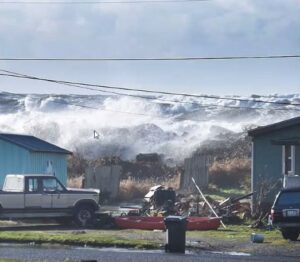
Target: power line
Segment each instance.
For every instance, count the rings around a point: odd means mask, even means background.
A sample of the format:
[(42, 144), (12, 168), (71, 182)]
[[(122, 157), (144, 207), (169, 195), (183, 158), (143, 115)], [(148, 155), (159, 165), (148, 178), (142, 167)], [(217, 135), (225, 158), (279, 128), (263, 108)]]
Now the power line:
[(210, 60), (242, 60), (265, 59), (283, 59), (300, 58), (299, 53), (294, 55), (278, 55), (256, 56), (233, 56), (199, 57), (165, 57), (131, 58), (86, 58), (61, 58), (57, 57), (49, 58), (51, 57), (39, 58), (14, 58), (4, 57), (0, 58), (0, 61), (12, 61), (35, 62), (107, 62), (128, 62), (151, 61), (187, 61)]
[[(157, 104), (155, 101), (167, 102), (169, 103), (190, 104), (195, 105), (199, 108), (218, 108), (216, 107), (222, 108), (235, 109), (242, 110), (240, 109), (255, 110), (266, 110), (271, 111), (269, 110), (282, 111), (289, 111), (291, 110), (300, 111), (300, 109), (294, 108), (279, 108), (273, 109), (261, 107), (254, 107), (256, 108), (250, 107), (235, 106), (223, 105), (218, 105), (214, 104), (202, 105), (198, 103), (200, 102), (186, 101), (181, 101), (175, 100), (165, 99), (154, 97), (138, 95), (122, 93), (113, 91), (110, 91), (98, 89), (92, 89), (95, 91), (112, 94), (120, 96), (132, 97), (137, 98), (149, 100), (154, 103)], [(63, 84), (66, 85), (81, 88), (83, 87), (79, 85), (67, 84)], [(62, 84), (64, 83), (59, 83)]]
[(54, 5), (58, 4), (63, 5), (91, 5), (96, 4), (94, 5), (103, 4), (137, 4), (158, 3), (176, 3), (191, 2), (189, 3), (196, 2), (205, 2), (214, 1), (212, 0), (135, 0), (116, 1), (112, 0), (114, 1), (0, 1), (0, 4), (16, 4), (27, 5), (25, 4), (32, 5), (44, 5), (42, 4), (49, 5)]
[[(101, 90), (103, 89), (86, 88), (82, 86), (74, 84), (58, 83), (58, 82), (55, 84), (60, 84), (68, 86), (91, 90), (100, 92), (105, 93), (112, 94), (120, 96), (123, 96), (137, 98), (148, 100), (153, 103), (158, 104), (154, 101), (168, 102), (166, 103), (188, 104), (195, 105), (199, 108), (224, 108), (242, 110), (240, 109), (253, 110), (266, 110), (271, 111), (269, 110), (282, 111), (289, 111), (293, 110), (296, 111), (300, 111), (300, 109), (294, 108), (277, 108), (273, 109), (261, 107), (257, 107), (253, 108), (254, 107), (240, 106), (232, 106), (226, 105), (210, 104), (202, 105), (198, 102), (192, 101), (184, 101), (167, 99), (157, 98), (158, 97), (145, 96), (133, 94), (122, 93), (113, 91)], [(71, 105), (83, 107), (93, 109), (100, 109), (87, 106), (73, 104), (69, 104)], [(7, 92), (3, 90), (0, 90), (0, 91), (5, 92)], [(21, 74), (17, 74), (21, 76), (23, 75)]]
[[(69, 105), (80, 107), (86, 109), (86, 108), (91, 109), (103, 111), (113, 112), (117, 113), (133, 115), (144, 116), (162, 119), (167, 120), (171, 118), (169, 117), (164, 117), (160, 116), (141, 113), (127, 112), (125, 111), (111, 110), (94, 107), (78, 104), (66, 102), (56, 101), (50, 101), (50, 102), (58, 104)], [(204, 108), (217, 107), (222, 107), (234, 109), (252, 109), (257, 110), (255, 109), (271, 110), (266, 108), (262, 108), (238, 107), (234, 106), (214, 105), (199, 105), (199, 103), (193, 102), (176, 101), (172, 101), (172, 102), (185, 103), (190, 103), (197, 104), (199, 108), (200, 107)], [(191, 120), (197, 122), (203, 122), (207, 121), (207, 119), (201, 120), (189, 119), (185, 117), (181, 117), (175, 116), (174, 118), (178, 120)], [(280, 110), (295, 110), (300, 111), (300, 109), (294, 109), (279, 108), (275, 109), (270, 109), (275, 111)], [(70, 86), (80, 87), (81, 86), (67, 84)], [(137, 97), (144, 98), (148, 98), (152, 99), (149, 97), (144, 97), (138, 96)], [(121, 95), (127, 95), (127, 94), (118, 93)], [(8, 93), (10, 93), (3, 90), (0, 91)], [(112, 93), (109, 91), (103, 91), (105, 92)], [(97, 90), (101, 92), (104, 90)], [(59, 84), (63, 84), (61, 83), (56, 83)]]
[[(133, 97), (146, 99), (151, 100), (156, 100), (164, 102), (171, 102), (187, 104), (198, 104), (197, 102), (185, 101), (172, 100), (157, 98), (158, 97), (153, 98), (148, 96), (135, 95), (131, 94), (127, 94), (116, 92), (111, 91), (99, 90), (100, 91), (106, 93), (114, 94), (119, 95)], [(261, 97), (266, 98), (282, 98), (281, 96), (273, 95), (252, 95), (257, 97), (252, 97), (255, 98)], [(27, 75), (18, 73), (6, 70), (0, 70), (0, 71), (16, 75), (30, 77)], [(72, 86), (81, 88), (81, 86), (78, 86), (73, 84), (69, 84), (69, 86)], [(264, 109), (266, 108), (258, 108), (256, 107), (256, 109)], [(91, 90), (98, 91), (98, 89), (96, 90), (92, 89), (88, 89)], [(233, 107), (229, 106), (229, 108), (235, 108), (237, 107)], [(251, 109), (255, 109), (255, 108), (248, 108)], [(67, 85), (66, 82), (65, 85)], [(225, 107), (227, 106), (222, 106)], [(219, 104), (218, 106), (220, 106)]]
[[(240, 106), (232, 106), (226, 105), (210, 104), (202, 105), (198, 102), (188, 101), (181, 101), (177, 100), (165, 99), (155, 97), (130, 94), (104, 90), (91, 88), (86, 88), (82, 86), (74, 84), (70, 84), (62, 83), (57, 82), (56, 84), (60, 84), (68, 86), (91, 90), (121, 96), (131, 97), (149, 100), (154, 103), (157, 104), (155, 101), (167, 102), (169, 103), (190, 104), (195, 105), (199, 108), (224, 108), (242, 110), (240, 109), (253, 110), (266, 110), (271, 111), (269, 110), (280, 111), (300, 111), (300, 109), (294, 108), (273, 108), (273, 109), (261, 107), (257, 107), (253, 108), (254, 107)], [(100, 109), (88, 106), (73, 104), (69, 104), (71, 105), (78, 106), (91, 109)], [(5, 92), (7, 92), (3, 90), (0, 90), (0, 91)], [(59, 102), (55, 101), (55, 103), (61, 103)]]
[[(112, 110), (94, 107), (78, 104), (66, 102), (65, 100), (64, 102), (58, 101), (49, 101), (52, 103), (60, 104), (65, 105), (69, 105), (78, 107), (86, 109), (92, 109), (101, 111), (118, 113), (125, 114), (141, 116), (145, 116), (150, 117), (162, 119), (166, 120), (170, 120), (172, 118), (168, 117), (164, 117), (155, 115), (146, 114), (142, 113), (126, 112), (127, 111)], [(204, 122), (209, 120), (207, 119), (199, 120), (184, 118), (186, 117), (180, 117), (176, 116), (173, 118), (176, 118), (178, 120), (191, 120), (195, 122)], [(10, 93), (10, 94), (12, 93), (1, 90), (3, 92)]]
[[(196, 95), (184, 93), (179, 93), (159, 91), (140, 89), (127, 88), (103, 85), (87, 84), (88, 83), (74, 82), (66, 81), (50, 79), (37, 77), (26, 75), (21, 74), (6, 70), (0, 70), (0, 71), (5, 73), (0, 74), (0, 75), (10, 77), (26, 79), (42, 81), (73, 86), (84, 89), (95, 91), (102, 91), (94, 87), (98, 87), (108, 89), (113, 89), (126, 91), (130, 91), (150, 93), (155, 94), (172, 95), (176, 95), (188, 97), (205, 98), (221, 100), (237, 101), (244, 102), (254, 102), (259, 103), (272, 104), (290, 106), (300, 106), (300, 103), (280, 102), (276, 101), (254, 100), (230, 97), (222, 97), (207, 95)], [(242, 108), (247, 108), (245, 107), (239, 107)], [(292, 108), (291, 110), (296, 110)]]
[[(65, 100), (64, 102), (58, 101), (49, 101), (52, 103), (60, 104), (65, 105), (69, 105), (78, 107), (86, 109), (91, 109), (108, 112), (112, 112), (124, 114), (135, 115), (140, 116), (144, 116), (162, 119), (166, 120), (170, 120), (172, 118), (168, 117), (165, 117), (154, 115), (139, 113), (130, 112), (115, 110), (111, 110), (94, 107), (78, 104), (66, 102)], [(200, 120), (190, 119), (183, 117), (175, 117), (177, 116), (173, 117), (176, 118), (178, 120), (191, 120), (197, 122), (203, 122), (208, 121), (208, 119)], [(0, 90), (0, 91), (8, 93), (12, 94), (11, 93), (3, 90)], [(233, 107), (236, 108), (238, 107)]]
[[(78, 107), (86, 109), (90, 109), (108, 112), (111, 112), (125, 114), (141, 116), (145, 116), (149, 117), (162, 119), (166, 120), (170, 120), (172, 118), (168, 117), (163, 117), (161, 116), (148, 114), (131, 112), (125, 111), (116, 110), (112, 110), (95, 107), (78, 104), (66, 102), (67, 101), (61, 102), (63, 101), (49, 101), (49, 102), (58, 104), (75, 106)], [(190, 119), (182, 117), (175, 117), (177, 116), (173, 117), (176, 118), (178, 120), (191, 120), (193, 119)], [(200, 120), (196, 120), (194, 119), (192, 120), (196, 122), (204, 122), (208, 120), (209, 119)], [(1, 91), (7, 93), (12, 94), (12, 93), (2, 90), (0, 90)]]

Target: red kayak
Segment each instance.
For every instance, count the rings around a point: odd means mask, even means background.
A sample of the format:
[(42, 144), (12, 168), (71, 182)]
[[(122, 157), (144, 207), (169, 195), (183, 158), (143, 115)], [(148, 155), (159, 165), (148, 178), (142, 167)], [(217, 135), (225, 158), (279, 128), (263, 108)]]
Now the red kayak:
[(188, 221), (187, 226), (187, 230), (215, 230), (219, 228), (220, 224), (220, 219), (216, 217), (188, 217), (187, 220)]
[[(152, 217), (130, 216), (119, 216), (114, 218), (117, 226), (122, 229), (132, 229), (153, 230), (165, 230), (164, 217)], [(220, 225), (220, 219), (215, 217), (187, 217), (187, 230), (217, 230)]]

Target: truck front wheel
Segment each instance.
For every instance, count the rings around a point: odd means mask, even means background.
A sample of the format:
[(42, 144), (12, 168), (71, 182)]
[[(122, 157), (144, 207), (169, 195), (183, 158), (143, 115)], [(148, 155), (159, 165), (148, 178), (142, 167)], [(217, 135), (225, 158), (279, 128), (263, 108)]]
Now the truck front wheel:
[(75, 215), (74, 220), (77, 226), (84, 227), (93, 226), (95, 219), (95, 210), (90, 206), (86, 206), (82, 205), (82, 206), (77, 207), (75, 211)]

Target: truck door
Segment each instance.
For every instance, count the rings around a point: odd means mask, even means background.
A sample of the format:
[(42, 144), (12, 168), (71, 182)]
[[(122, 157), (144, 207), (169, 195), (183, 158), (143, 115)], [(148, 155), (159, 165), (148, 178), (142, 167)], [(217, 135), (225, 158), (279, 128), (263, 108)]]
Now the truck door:
[(29, 178), (31, 177), (27, 178), (25, 185), (25, 200), (24, 202), (25, 208), (29, 208), (38, 209), (42, 207), (42, 194), (39, 189), (38, 184), (38, 178), (33, 178), (35, 177)]
[(55, 194), (56, 190), (56, 179), (51, 177), (41, 178), (42, 182), (42, 208), (52, 208), (52, 202), (53, 194)]
[(69, 195), (67, 191), (57, 179), (56, 181), (56, 189), (52, 196), (52, 206), (53, 208), (64, 209), (69, 208), (70, 205), (69, 200)]

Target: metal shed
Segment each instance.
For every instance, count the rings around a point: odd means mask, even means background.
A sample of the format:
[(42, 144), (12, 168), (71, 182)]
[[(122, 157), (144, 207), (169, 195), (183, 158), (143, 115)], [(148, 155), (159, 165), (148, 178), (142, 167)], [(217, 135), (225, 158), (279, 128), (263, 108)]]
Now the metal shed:
[(289, 119), (284, 121), (250, 130), (248, 133), (252, 138), (252, 189), (254, 193), (253, 198), (254, 209), (258, 198), (258, 194), (264, 190), (265, 192), (270, 191), (266, 194), (265, 203), (266, 207), (270, 206), (272, 203), (278, 190), (283, 186), (283, 181), (287, 177), (300, 175), (300, 117)]
[(10, 134), (0, 133), (0, 187), (2, 188), (5, 176), (8, 174), (52, 174), (58, 177), (59, 180), (66, 185), (67, 179), (67, 157), (71, 152), (33, 136), (26, 135)]

